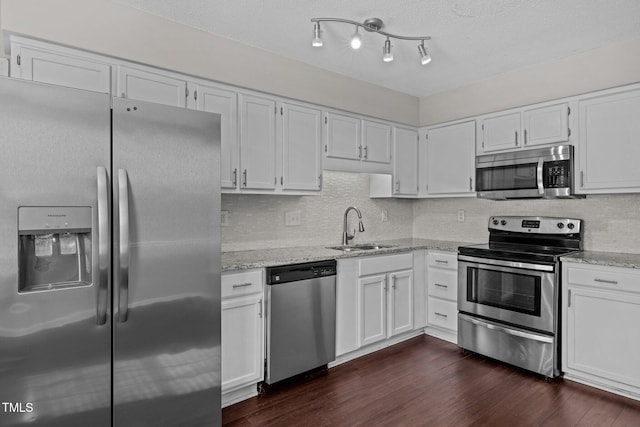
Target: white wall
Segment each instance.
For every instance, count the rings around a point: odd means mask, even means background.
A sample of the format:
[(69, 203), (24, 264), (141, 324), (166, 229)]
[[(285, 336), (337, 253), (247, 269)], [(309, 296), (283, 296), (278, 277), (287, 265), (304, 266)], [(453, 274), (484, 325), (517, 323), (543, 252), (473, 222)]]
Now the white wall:
[(353, 79), (201, 31), (106, 0), (2, 0), (1, 28), (5, 30), (66, 45), (222, 82), (340, 109), (413, 125), (418, 125), (419, 99), (415, 97)]
[[(361, 209), (365, 231), (357, 235), (353, 242), (366, 242), (411, 237), (413, 225), (413, 202), (409, 200), (369, 199), (369, 175), (342, 172), (324, 171), (323, 176), (323, 190), (320, 196), (283, 196), (222, 194), (222, 209), (230, 212), (230, 225), (222, 228), (222, 247), (225, 251), (318, 245), (322, 246), (337, 245), (341, 243), (343, 224), (343, 215), (346, 208), (353, 205)], [(301, 211), (301, 226), (284, 227), (284, 217), (286, 211)], [(349, 215), (350, 231), (357, 226), (356, 215), (352, 211)], [(388, 211), (388, 222), (382, 222), (381, 217), (382, 208)]]
[(426, 97), (420, 98), (420, 125), (424, 126), (534, 103), (546, 101), (611, 87), (640, 82), (640, 38), (606, 46), (583, 53), (503, 74), (453, 90)]

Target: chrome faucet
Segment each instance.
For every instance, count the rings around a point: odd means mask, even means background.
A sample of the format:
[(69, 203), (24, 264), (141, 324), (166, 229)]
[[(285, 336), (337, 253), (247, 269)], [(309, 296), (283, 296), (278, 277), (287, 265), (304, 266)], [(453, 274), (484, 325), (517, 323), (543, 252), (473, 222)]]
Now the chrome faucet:
[(359, 219), (359, 224), (358, 231), (362, 233), (365, 229), (362, 220), (362, 215), (359, 209), (354, 206), (350, 206), (345, 210), (344, 215), (344, 221), (342, 237), (342, 245), (348, 245), (349, 241), (355, 237), (355, 229), (351, 236), (348, 232), (348, 225), (347, 223), (349, 211), (353, 210), (356, 212)]

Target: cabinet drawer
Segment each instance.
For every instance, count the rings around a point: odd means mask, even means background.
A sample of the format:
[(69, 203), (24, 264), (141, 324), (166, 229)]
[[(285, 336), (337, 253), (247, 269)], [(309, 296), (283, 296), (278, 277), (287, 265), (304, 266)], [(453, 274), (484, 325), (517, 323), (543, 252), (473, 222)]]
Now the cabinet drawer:
[(429, 269), (428, 272), (428, 294), (431, 296), (457, 301), (457, 270)]
[(427, 265), (430, 267), (436, 267), (453, 270), (457, 270), (457, 252), (446, 253), (444, 252), (432, 252), (430, 251), (427, 256)]
[(362, 276), (384, 273), (395, 271), (411, 269), (413, 268), (413, 254), (411, 252), (406, 253), (391, 255), (366, 257), (359, 260), (359, 275)]
[(263, 269), (257, 269), (223, 274), (221, 280), (221, 297), (225, 298), (262, 292), (263, 288)]
[(640, 294), (640, 270), (636, 270), (627, 268), (623, 268), (600, 266), (594, 266), (574, 267), (572, 266), (568, 268), (568, 281), (569, 285), (586, 286), (601, 289), (617, 290), (637, 293)]
[(457, 331), (457, 304), (454, 302), (443, 300), (437, 298), (429, 297), (428, 300), (428, 322), (430, 325), (445, 328), (453, 331)]

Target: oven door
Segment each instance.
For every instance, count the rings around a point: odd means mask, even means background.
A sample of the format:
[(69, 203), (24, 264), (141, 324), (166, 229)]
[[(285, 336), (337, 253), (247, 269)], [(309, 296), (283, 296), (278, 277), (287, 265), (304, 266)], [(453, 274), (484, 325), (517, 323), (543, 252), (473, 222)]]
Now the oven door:
[(467, 313), (522, 327), (555, 334), (556, 328), (556, 304), (558, 292), (557, 288), (555, 266), (551, 265), (525, 263), (472, 257), (460, 255), (458, 266), (458, 308), (460, 312)]

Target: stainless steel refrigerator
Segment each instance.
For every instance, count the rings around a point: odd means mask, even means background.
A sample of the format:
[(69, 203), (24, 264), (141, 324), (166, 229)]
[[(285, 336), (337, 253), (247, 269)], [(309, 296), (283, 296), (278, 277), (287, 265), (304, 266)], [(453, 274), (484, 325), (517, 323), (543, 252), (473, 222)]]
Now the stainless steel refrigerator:
[(220, 297), (219, 178), (220, 122), (219, 115), (117, 98), (106, 95), (0, 77), (0, 426), (215, 426), (221, 424), (220, 372)]

